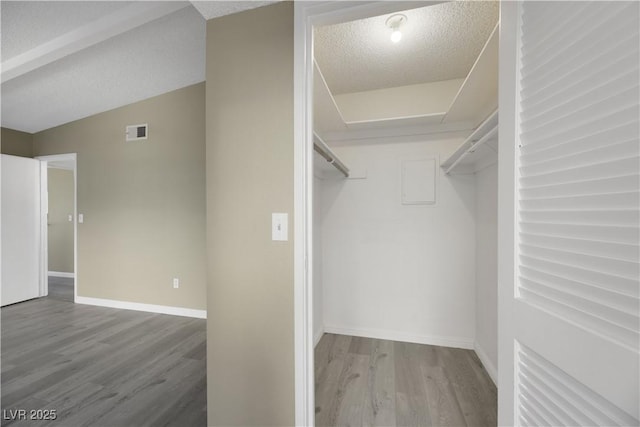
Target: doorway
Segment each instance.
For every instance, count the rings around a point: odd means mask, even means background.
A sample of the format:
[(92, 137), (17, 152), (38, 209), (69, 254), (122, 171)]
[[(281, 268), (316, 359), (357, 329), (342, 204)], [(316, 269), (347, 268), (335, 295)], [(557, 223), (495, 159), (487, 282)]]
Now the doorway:
[[(306, 207), (306, 254), (308, 260), (304, 288), (298, 305), (310, 311), (301, 316), (297, 329), (306, 322), (304, 342), (308, 347), (299, 350), (297, 359), (306, 352), (306, 361), (313, 360), (313, 346), (323, 332), (361, 337), (461, 348), (467, 351), (476, 347), (473, 315), (475, 307), (474, 264), (473, 225), (475, 172), (496, 163), (495, 150), (487, 149), (491, 162), (479, 164), (478, 160), (452, 161), (465, 167), (454, 171), (461, 176), (451, 177), (448, 163), (457, 148), (467, 143), (466, 136), (481, 125), (489, 117), (497, 117), (497, 23), (487, 21), (474, 63), (466, 78), (457, 78), (454, 72), (420, 83), (402, 82), (373, 84), (367, 88), (332, 89), (332, 83), (345, 86), (345, 81), (322, 76), (332, 74), (333, 59), (314, 58), (314, 51), (324, 39), (329, 45), (337, 37), (319, 31), (322, 27), (342, 25), (351, 21), (370, 19), (363, 29), (374, 28), (376, 33), (370, 37), (354, 37), (359, 40), (380, 40), (392, 55), (395, 41), (388, 39), (389, 22), (402, 11), (406, 28), (406, 41), (418, 40), (409, 30), (425, 21), (420, 14), (412, 15), (417, 4), (389, 3), (356, 6), (301, 6), (296, 20), (298, 41), (304, 40), (306, 58), (304, 73), (296, 73), (299, 85), (303, 79), (307, 92), (296, 100), (305, 101), (297, 110), (304, 115), (297, 123), (306, 145), (304, 154)], [(320, 199), (330, 201), (332, 208), (313, 212), (320, 182), (314, 175), (312, 148), (335, 167), (339, 156), (351, 170), (335, 180)], [(299, 410), (318, 409), (322, 395), (313, 396), (312, 361), (304, 378), (297, 377), (298, 385), (307, 384), (306, 401), (296, 403)], [(445, 249), (461, 252), (455, 247), (433, 242), (467, 242), (462, 254), (448, 254)], [(414, 248), (408, 255), (428, 261), (441, 260), (437, 263), (407, 262), (405, 248)], [(394, 100), (412, 101), (417, 98), (434, 101), (420, 106), (407, 102), (394, 106)], [(353, 227), (346, 229), (345, 222), (358, 212), (368, 215), (365, 221), (353, 217)], [(380, 301), (389, 301), (386, 317), (377, 310), (365, 311), (372, 307), (380, 307)], [(441, 309), (455, 305), (466, 318), (451, 318), (451, 310)], [(326, 226), (320, 239), (315, 232), (321, 215)], [(403, 286), (403, 293), (384, 285), (395, 281)], [(427, 243), (418, 240), (416, 229), (429, 238)], [(477, 85), (484, 94), (469, 101), (469, 93), (478, 94)], [(498, 135), (495, 128), (482, 142)], [(373, 298), (370, 304), (355, 304), (369, 297)], [(318, 315), (320, 305), (331, 308)], [(381, 255), (381, 262), (372, 261), (376, 255)], [(426, 287), (423, 278), (427, 276), (431, 279)], [(429, 291), (441, 298), (429, 298)], [(433, 3), (426, 2), (419, 5), (425, 8)], [(448, 238), (438, 235), (445, 229)], [(425, 303), (434, 303), (425, 311)], [(317, 269), (321, 256), (323, 267)], [(415, 223), (418, 228), (406, 229)], [(358, 270), (363, 264), (371, 267)], [(453, 305), (440, 302), (455, 301)], [(377, 110), (371, 106), (385, 106)]]
[(77, 207), (77, 165), (75, 153), (35, 157), (42, 162), (41, 185), (41, 234), (42, 238), (40, 247), (41, 271), (41, 295), (46, 295), (72, 302), (76, 302), (78, 281), (77, 254), (77, 226), (78, 222)]

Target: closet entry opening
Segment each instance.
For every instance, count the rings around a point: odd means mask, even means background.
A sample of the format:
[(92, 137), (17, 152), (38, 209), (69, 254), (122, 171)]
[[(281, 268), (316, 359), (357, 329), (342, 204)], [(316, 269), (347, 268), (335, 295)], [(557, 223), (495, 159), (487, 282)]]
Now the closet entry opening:
[(309, 276), (312, 296), (316, 425), (497, 425), (497, 248), (498, 54), (499, 2), (385, 3), (385, 9), (361, 7), (361, 16), (355, 17), (353, 10), (331, 14), (313, 27), (311, 52), (313, 123), (313, 170)]

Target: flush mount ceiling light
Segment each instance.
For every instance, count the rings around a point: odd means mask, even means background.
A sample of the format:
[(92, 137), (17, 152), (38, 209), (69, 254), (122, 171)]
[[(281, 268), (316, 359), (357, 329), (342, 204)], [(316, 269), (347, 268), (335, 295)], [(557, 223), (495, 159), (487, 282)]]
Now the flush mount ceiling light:
[(402, 37), (402, 32), (401, 34), (400, 28), (407, 20), (406, 16), (402, 14), (394, 14), (389, 17), (386, 21), (386, 26), (392, 30), (390, 38), (392, 42), (396, 43), (400, 41)]

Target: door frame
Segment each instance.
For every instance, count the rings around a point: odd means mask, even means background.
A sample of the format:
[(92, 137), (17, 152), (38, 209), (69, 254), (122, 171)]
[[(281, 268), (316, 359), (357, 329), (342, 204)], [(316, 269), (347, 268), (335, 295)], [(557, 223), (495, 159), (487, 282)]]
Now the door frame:
[(519, 129), (517, 120), (519, 101), (518, 83), (519, 79), (519, 62), (520, 2), (500, 2), (499, 72), (499, 131), (500, 145), (498, 165), (498, 331), (498, 390), (502, 390), (498, 395), (498, 425), (514, 425), (516, 411), (514, 395), (515, 377), (515, 350), (512, 339), (514, 332), (514, 314), (513, 299), (516, 280), (516, 263), (517, 249), (516, 232), (517, 228), (516, 203), (516, 141), (518, 141)]
[(403, 10), (437, 4), (444, 1), (344, 1), (338, 2), (324, 1), (294, 2), (294, 217), (294, 367), (295, 424), (299, 426), (313, 426), (315, 421), (313, 301), (313, 201), (313, 26), (333, 24), (387, 14)]
[(73, 213), (74, 271), (74, 304), (77, 300), (78, 278), (78, 245), (77, 238), (78, 234), (77, 193), (77, 153), (67, 153), (65, 154), (38, 156), (34, 159), (41, 161), (41, 234), (40, 257), (41, 262), (40, 281), (40, 291), (42, 297), (48, 295), (48, 230), (47, 225), (48, 203), (48, 168), (55, 168), (69, 170), (73, 172), (74, 189), (73, 190), (74, 199), (73, 204)]

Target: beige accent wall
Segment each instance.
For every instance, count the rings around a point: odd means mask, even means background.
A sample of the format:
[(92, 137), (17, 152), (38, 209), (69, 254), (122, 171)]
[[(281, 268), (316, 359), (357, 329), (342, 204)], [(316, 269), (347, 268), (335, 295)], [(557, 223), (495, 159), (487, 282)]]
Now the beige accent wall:
[[(207, 361), (208, 375), (208, 425), (213, 426), (294, 426), (293, 225), (291, 221), (293, 210), (293, 3), (283, 2), (211, 20), (207, 23), (207, 219), (208, 275)], [(289, 213), (289, 241), (271, 242), (271, 215), (274, 211)]]
[[(84, 215), (84, 224), (78, 224), (78, 250), (77, 283), (79, 296), (197, 309), (206, 309), (205, 202), (205, 84), (201, 83), (34, 134), (35, 155), (77, 153), (78, 213)], [(149, 123), (149, 138), (143, 141), (125, 142), (125, 125)], [(173, 288), (171, 280), (177, 276), (181, 283), (178, 289)]]
[(0, 152), (3, 154), (25, 157), (34, 157), (33, 142), (33, 134), (2, 127), (0, 131)]
[(53, 168), (48, 168), (48, 271), (74, 273), (73, 221), (69, 221), (69, 215), (73, 215), (74, 201), (74, 182), (73, 171)]

